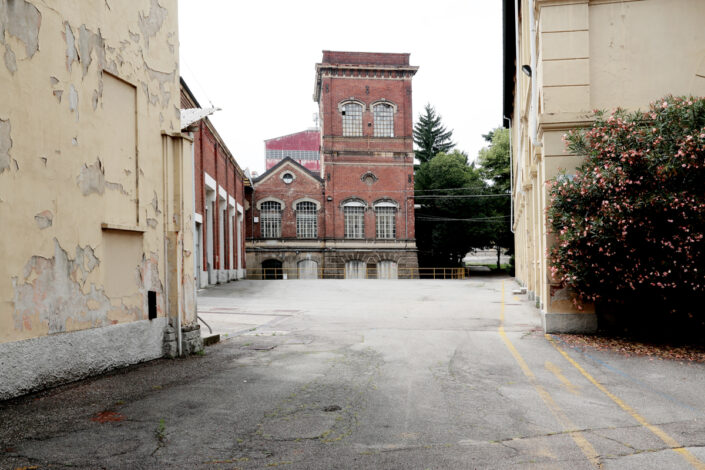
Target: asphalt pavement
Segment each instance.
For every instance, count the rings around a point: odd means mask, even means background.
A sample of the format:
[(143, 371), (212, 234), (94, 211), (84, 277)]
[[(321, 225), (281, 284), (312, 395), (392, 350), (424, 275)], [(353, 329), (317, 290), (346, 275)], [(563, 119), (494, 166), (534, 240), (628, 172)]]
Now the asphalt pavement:
[(541, 332), (539, 313), (524, 296), (511, 295), (516, 283), (509, 277), (488, 277), (463, 280), (339, 280), (239, 281), (200, 292), (199, 313), (223, 339), (200, 356), (173, 360), (157, 360), (0, 404), (0, 468), (73, 469), (235, 468), (348, 469), (476, 469), (494, 468), (588, 469), (705, 468), (705, 365), (576, 350)]

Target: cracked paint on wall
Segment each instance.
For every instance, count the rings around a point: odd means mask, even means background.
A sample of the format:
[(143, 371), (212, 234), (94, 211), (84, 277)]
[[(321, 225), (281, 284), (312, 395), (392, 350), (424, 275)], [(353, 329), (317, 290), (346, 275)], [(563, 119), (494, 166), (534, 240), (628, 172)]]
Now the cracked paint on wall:
[(5, 65), (13, 75), (16, 71), (16, 55), (7, 42), (6, 38), (6, 34), (13, 37), (24, 45), (25, 53), (25, 58), (32, 58), (39, 49), (39, 34), (42, 18), (41, 14), (37, 8), (26, 0), (0, 0), (0, 44), (3, 44), (5, 48), (4, 59)]
[(4, 120), (0, 119), (0, 175), (6, 170), (10, 168), (11, 160), (10, 151), (12, 147), (11, 130), (11, 125), (9, 120)]
[(53, 223), (53, 214), (50, 210), (45, 210), (35, 215), (34, 218), (38, 228), (43, 229), (50, 227)]
[(72, 83), (69, 90), (69, 107), (70, 111), (75, 113), (75, 120), (77, 121), (79, 120), (78, 101), (79, 100), (78, 93), (76, 89)]
[(103, 168), (99, 159), (96, 163), (90, 165), (84, 164), (77, 179), (77, 183), (83, 195), (87, 196), (94, 193), (102, 195), (105, 191), (105, 181)]
[(92, 283), (84, 293), (87, 274), (94, 270), (99, 264), (91, 248), (76, 246), (76, 256), (73, 260), (54, 238), (54, 257), (48, 258), (34, 255), (25, 266), (22, 279), (13, 278), (12, 283), (14, 291), (15, 329), (20, 330), (48, 327), (48, 333), (53, 334), (67, 331), (67, 321), (72, 320), (78, 323), (89, 323), (94, 327), (108, 325), (108, 313), (112, 308), (110, 301), (103, 291)]
[(73, 62), (78, 62), (79, 59), (75, 44), (75, 39), (73, 31), (69, 23), (64, 21), (64, 31), (63, 36), (66, 43), (66, 52), (67, 68), (69, 72), (71, 71)]
[(160, 5), (158, 0), (151, 0), (151, 3), (149, 12), (146, 16), (142, 13), (139, 14), (139, 27), (144, 38), (146, 47), (150, 48), (150, 38), (156, 36), (159, 31), (162, 27), (169, 11)]
[(78, 41), (79, 47), (79, 55), (83, 70), (83, 78), (87, 75), (88, 71), (93, 59), (91, 54), (95, 53), (98, 64), (98, 69), (101, 70), (105, 65), (105, 50), (103, 38), (99, 29), (97, 34), (89, 30), (83, 23), (79, 29), (79, 37)]

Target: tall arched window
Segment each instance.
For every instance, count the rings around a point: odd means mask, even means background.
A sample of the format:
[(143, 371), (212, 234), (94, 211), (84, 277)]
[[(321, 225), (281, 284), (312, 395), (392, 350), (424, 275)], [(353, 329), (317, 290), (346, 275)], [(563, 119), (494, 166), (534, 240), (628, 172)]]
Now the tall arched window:
[(376, 238), (381, 239), (396, 239), (396, 214), (397, 206), (392, 202), (382, 201), (375, 204), (374, 207), (376, 223)]
[(343, 105), (341, 110), (342, 118), (343, 136), (362, 136), (362, 114), (363, 108), (361, 104), (352, 102), (350, 102)]
[(380, 103), (373, 106), (374, 122), (374, 137), (394, 137), (394, 109), (392, 105), (384, 103)]
[(260, 208), (261, 228), (261, 234), (263, 238), (281, 238), (281, 204), (274, 201), (267, 201), (262, 203)]
[(344, 237), (348, 239), (360, 239), (364, 238), (364, 216), (365, 206), (362, 202), (354, 201), (350, 201), (343, 204), (344, 218)]
[(296, 214), (296, 222), (297, 238), (317, 238), (317, 211), (316, 204), (313, 202), (305, 201), (297, 203), (295, 208)]

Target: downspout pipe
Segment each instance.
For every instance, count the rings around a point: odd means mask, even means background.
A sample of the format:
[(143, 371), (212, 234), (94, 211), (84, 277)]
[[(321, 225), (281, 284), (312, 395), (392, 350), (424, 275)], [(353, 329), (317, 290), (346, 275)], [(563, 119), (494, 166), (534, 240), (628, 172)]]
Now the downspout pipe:
[(510, 227), (511, 233), (515, 233), (514, 226), (514, 193), (513, 170), (513, 158), (512, 135), (513, 131), (512, 124), (512, 119), (508, 117), (504, 116), (504, 120), (508, 121), (509, 129), (509, 147), (510, 169)]

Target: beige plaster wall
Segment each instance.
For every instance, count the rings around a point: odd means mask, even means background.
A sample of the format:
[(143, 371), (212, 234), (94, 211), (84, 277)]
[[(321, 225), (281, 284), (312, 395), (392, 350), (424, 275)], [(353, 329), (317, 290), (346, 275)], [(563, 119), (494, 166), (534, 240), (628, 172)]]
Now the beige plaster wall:
[[(629, 109), (646, 108), (649, 102), (666, 94), (705, 95), (705, 1), (695, 0), (536, 0), (536, 19), (538, 63), (533, 78), (538, 84), (538, 108), (533, 114), (538, 123), (538, 147), (532, 144), (528, 129), (532, 114), (529, 106), (531, 81), (520, 72), (517, 76), (513, 122), (514, 185), (515, 215), (514, 219), (517, 277), (537, 300), (537, 305), (547, 313), (576, 313), (569, 294), (551, 281), (545, 255), (553, 241), (545, 226), (545, 210), (549, 200), (545, 182), (563, 169), (570, 173), (579, 165), (582, 157), (568, 153), (561, 137), (570, 129), (588, 124), (590, 110), (623, 107)], [(518, 66), (530, 63), (529, 0), (521, 0), (520, 40)]]
[[(0, 0), (0, 167), (0, 343), (147, 319), (146, 291), (157, 291), (158, 316), (167, 316), (165, 293), (176, 297), (170, 315), (182, 315), (182, 323), (194, 322), (192, 239), (192, 213), (190, 144), (180, 133), (177, 0), (146, 0), (86, 2), (81, 0)], [(167, 251), (175, 263), (167, 267)]]

